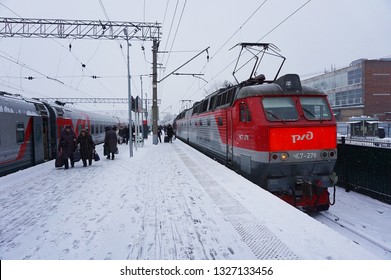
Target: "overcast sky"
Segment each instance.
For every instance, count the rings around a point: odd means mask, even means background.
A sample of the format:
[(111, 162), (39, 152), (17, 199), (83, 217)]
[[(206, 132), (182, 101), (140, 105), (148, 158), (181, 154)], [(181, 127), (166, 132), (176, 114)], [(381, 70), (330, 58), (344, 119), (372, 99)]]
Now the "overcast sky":
[[(159, 50), (172, 52), (159, 54), (158, 61), (166, 69), (159, 71), (158, 81), (204, 49), (209, 47), (209, 61), (204, 53), (176, 72), (204, 75), (197, 78), (190, 76), (170, 76), (158, 85), (158, 96), (162, 101), (159, 111), (177, 114), (181, 108), (182, 100), (199, 100), (217, 86), (225, 81), (234, 82), (232, 75), (235, 60), (239, 53), (239, 48), (229, 49), (240, 42), (266, 42), (275, 44), (287, 59), (280, 74), (296, 73), (305, 78), (312, 74), (321, 73), (333, 67), (339, 68), (347, 66), (354, 60), (361, 58), (376, 59), (391, 56), (391, 2), (387, 0), (360, 1), (352, 0), (272, 0), (216, 1), (196, 0), (73, 0), (0, 0), (0, 17), (20, 17), (24, 18), (106, 20), (138, 22), (157, 22), (162, 24), (162, 37)], [(122, 41), (56, 39), (0, 38), (0, 90), (32, 97), (127, 97), (126, 43)], [(152, 59), (151, 42), (132, 41), (131, 50), (132, 96), (141, 95), (141, 84), (140, 75), (143, 75), (143, 93), (150, 98), (152, 93), (151, 66)], [(276, 60), (262, 65), (258, 73), (265, 73), (269, 79)], [(246, 79), (250, 73), (240, 73), (239, 79)], [(105, 109), (113, 109), (114, 105), (105, 105)], [(92, 80), (92, 74), (101, 78)], [(27, 80), (27, 76), (33, 76), (34, 80)], [(62, 83), (47, 78), (59, 79)]]

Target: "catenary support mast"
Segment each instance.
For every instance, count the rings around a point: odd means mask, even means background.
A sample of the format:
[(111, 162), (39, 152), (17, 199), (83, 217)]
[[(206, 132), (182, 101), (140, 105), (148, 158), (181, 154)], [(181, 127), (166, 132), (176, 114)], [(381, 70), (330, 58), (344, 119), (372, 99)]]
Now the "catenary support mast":
[[(15, 18), (6, 18), (0, 17), (0, 36), (5, 37), (43, 38), (80, 39), (91, 39), (126, 40), (128, 49), (130, 40), (154, 41), (152, 49), (153, 55), (153, 119), (153, 144), (157, 144), (157, 85), (157, 55), (161, 32), (161, 23), (155, 23), (136, 22), (116, 21), (73, 20), (53, 19), (37, 19)], [(129, 110), (131, 109), (130, 83), (128, 83), (128, 102)], [(131, 121), (131, 111), (129, 112), (129, 126), (130, 130), (132, 126)], [(128, 58), (128, 78), (130, 78), (130, 62)], [(130, 156), (134, 155), (131, 149)], [(132, 149), (132, 144), (129, 148)]]

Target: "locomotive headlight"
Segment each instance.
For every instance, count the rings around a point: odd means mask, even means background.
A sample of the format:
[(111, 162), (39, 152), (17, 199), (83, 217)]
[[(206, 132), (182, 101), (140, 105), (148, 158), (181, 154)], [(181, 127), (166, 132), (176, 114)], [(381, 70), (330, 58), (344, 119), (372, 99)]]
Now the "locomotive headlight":
[(327, 151), (322, 151), (321, 154), (322, 159), (323, 158), (327, 158), (329, 154)]
[(336, 157), (336, 151), (334, 150), (330, 150), (329, 153), (329, 157), (332, 158)]
[(278, 158), (278, 154), (274, 153), (272, 154), (271, 155), (271, 159), (273, 160), (277, 160)]
[(289, 154), (285, 152), (282, 152), (280, 155), (280, 159), (283, 161), (285, 161), (289, 158)]

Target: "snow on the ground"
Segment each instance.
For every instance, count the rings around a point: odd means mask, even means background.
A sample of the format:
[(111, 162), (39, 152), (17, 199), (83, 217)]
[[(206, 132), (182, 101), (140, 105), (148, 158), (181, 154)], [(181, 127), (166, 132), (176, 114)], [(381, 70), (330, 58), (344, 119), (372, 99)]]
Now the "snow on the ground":
[[(69, 170), (55, 169), (52, 161), (0, 178), (0, 259), (69, 259), (84, 260), (89, 259), (198, 260), (210, 259), (229, 260), (255, 259), (265, 257), (259, 251), (275, 242), (278, 249), (292, 259), (379, 259), (379, 257), (310, 217), (273, 196), (222, 165), (199, 153), (178, 140), (171, 144), (152, 145), (149, 139), (143, 147), (134, 151), (134, 156), (130, 159), (128, 146), (120, 145), (118, 154), (114, 161), (102, 157), (102, 144), (96, 148), (102, 159), (85, 168), (79, 163)], [(391, 207), (376, 205), (374, 209), (360, 209), (367, 215), (381, 211), (384, 218), (390, 216)], [(356, 223), (365, 214), (353, 212), (347, 214), (346, 220)], [(369, 235), (384, 235), (382, 231), (368, 223)], [(390, 218), (385, 221), (375, 221), (390, 229)], [(381, 237), (389, 242), (389, 234)]]

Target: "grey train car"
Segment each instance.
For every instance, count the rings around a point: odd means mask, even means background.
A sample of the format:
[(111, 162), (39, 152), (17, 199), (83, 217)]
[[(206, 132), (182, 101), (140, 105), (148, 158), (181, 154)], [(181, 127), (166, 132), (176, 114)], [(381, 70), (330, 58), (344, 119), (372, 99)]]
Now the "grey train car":
[(82, 129), (89, 130), (96, 144), (103, 143), (105, 132), (105, 127), (110, 126), (117, 125), (118, 121), (116, 118), (83, 111), (66, 108), (60, 105), (52, 105), (33, 99), (25, 99), (19, 95), (15, 95), (4, 92), (0, 92), (0, 176), (2, 176), (55, 158), (56, 156), (59, 138), (62, 130), (66, 125), (71, 125), (77, 136)]

